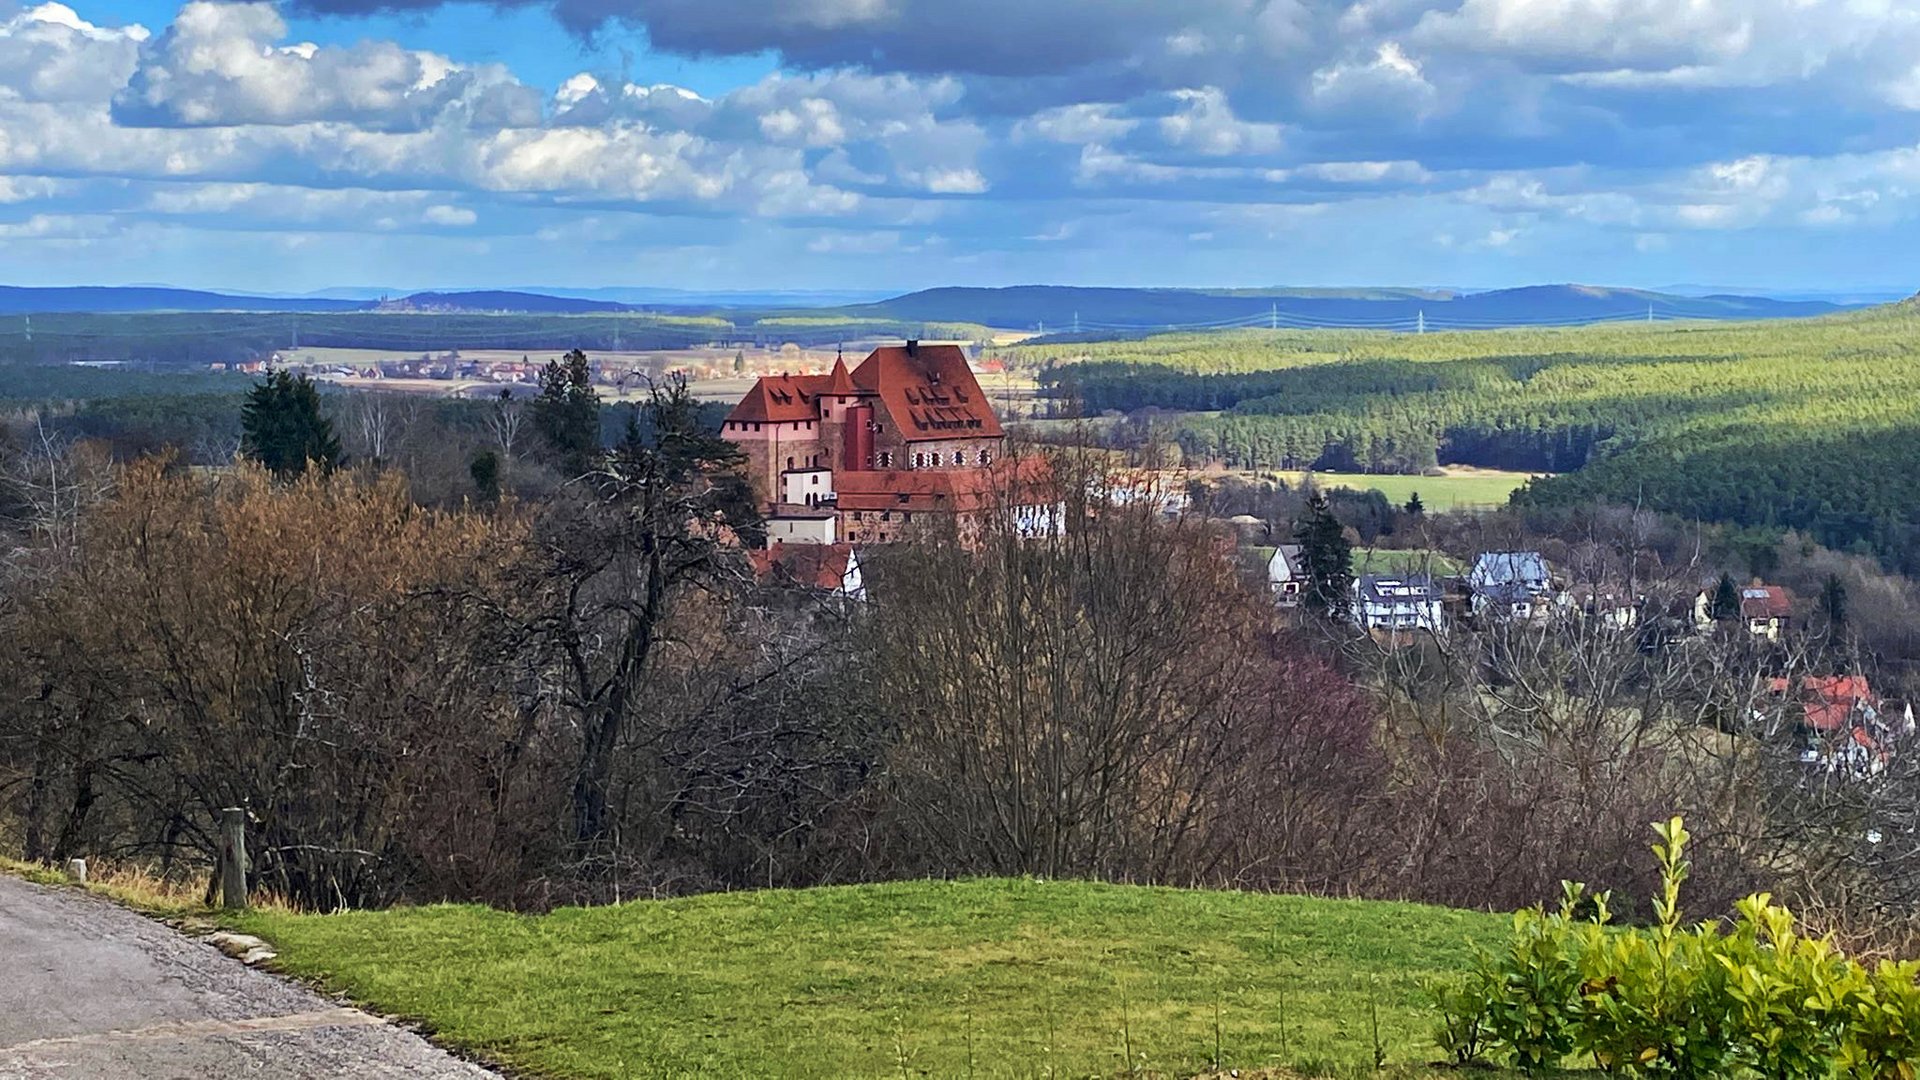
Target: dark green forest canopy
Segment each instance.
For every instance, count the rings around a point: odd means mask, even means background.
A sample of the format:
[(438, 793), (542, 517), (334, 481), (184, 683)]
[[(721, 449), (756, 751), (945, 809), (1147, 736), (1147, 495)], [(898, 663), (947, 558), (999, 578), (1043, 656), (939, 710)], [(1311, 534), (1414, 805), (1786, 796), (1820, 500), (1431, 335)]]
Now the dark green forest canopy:
[(1875, 551), (1906, 570), (1920, 567), (1920, 311), (1906, 303), (1852, 315), (1767, 323), (1642, 325), (1419, 335), (1349, 332), (1252, 331), (1007, 350), (1005, 355), (1088, 415), (1153, 407), (1181, 412), (1171, 429), (1189, 460), (1215, 460), (1236, 468), (1308, 468), (1405, 473), (1450, 463), (1568, 475), (1535, 481), (1515, 496), (1524, 504), (1551, 506), (1599, 498), (1633, 502), (1703, 520), (1805, 530), (1827, 546)]

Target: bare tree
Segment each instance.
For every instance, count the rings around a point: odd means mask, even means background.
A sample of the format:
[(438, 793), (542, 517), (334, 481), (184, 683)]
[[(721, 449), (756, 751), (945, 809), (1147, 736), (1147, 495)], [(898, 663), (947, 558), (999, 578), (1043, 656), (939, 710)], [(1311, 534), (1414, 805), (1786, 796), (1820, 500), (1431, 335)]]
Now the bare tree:
[(503, 388), (494, 399), (487, 415), (487, 425), (489, 433), (498, 449), (503, 463), (511, 463), (515, 456), (516, 448), (525, 422), (526, 412), (524, 403), (514, 397), (510, 388)]
[(375, 463), (387, 463), (396, 449), (403, 423), (402, 409), (388, 394), (375, 391), (362, 391), (350, 395), (347, 400), (344, 427), (351, 453), (363, 460)]

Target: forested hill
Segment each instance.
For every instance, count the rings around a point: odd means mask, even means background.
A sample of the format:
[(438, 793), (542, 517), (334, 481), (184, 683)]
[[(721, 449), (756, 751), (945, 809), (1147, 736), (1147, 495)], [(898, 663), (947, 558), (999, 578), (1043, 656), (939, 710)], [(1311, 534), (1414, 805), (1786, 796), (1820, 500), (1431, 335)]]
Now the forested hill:
[(995, 354), (1013, 368), (1034, 371), (1059, 400), (1075, 403), (1085, 416), (1150, 408), (1178, 413), (1159, 420), (1188, 462), (1215, 461), (1234, 468), (1417, 473), (1444, 463), (1561, 474), (1522, 493), (1530, 504), (1570, 505), (1598, 498), (1638, 503), (1693, 518), (1771, 529), (1798, 528), (1829, 547), (1875, 551), (1903, 571), (1920, 574), (1920, 305), (1908, 302), (1860, 312), (1787, 323), (1627, 325), (1416, 335), (1367, 332), (1246, 331), (1156, 336), (1138, 341), (1017, 347)]
[(75, 313), (117, 313), (167, 311), (192, 312), (238, 311), (263, 312), (335, 312), (360, 310), (369, 306), (366, 302), (331, 298), (249, 296), (162, 287), (110, 287), (106, 286), (40, 287), (0, 286), (0, 314)]
[(1459, 329), (1641, 319), (1768, 319), (1828, 314), (1845, 309), (1825, 301), (1783, 301), (1751, 296), (1688, 296), (1577, 285), (1548, 285), (1474, 293), (1405, 289), (1307, 289), (1193, 290), (1025, 286), (999, 289), (943, 288), (913, 293), (882, 302), (836, 309), (844, 313), (905, 320), (963, 320), (1001, 327), (1045, 330), (1195, 328), (1213, 324), (1292, 327), (1335, 326), (1416, 329), (1423, 318), (1428, 329)]

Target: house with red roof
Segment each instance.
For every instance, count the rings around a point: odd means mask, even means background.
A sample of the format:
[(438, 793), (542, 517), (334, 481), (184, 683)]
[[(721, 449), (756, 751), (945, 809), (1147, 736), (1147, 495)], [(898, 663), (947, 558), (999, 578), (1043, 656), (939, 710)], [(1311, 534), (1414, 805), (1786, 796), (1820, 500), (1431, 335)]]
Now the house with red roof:
[(858, 555), (852, 544), (844, 542), (828, 544), (805, 543), (791, 544), (775, 540), (765, 549), (748, 553), (749, 562), (757, 579), (764, 583), (780, 585), (830, 597), (859, 601), (867, 599)]
[(841, 359), (825, 374), (763, 376), (727, 416), (721, 434), (746, 453), (747, 472), (767, 516), (770, 535), (794, 543), (883, 542), (897, 539), (931, 515), (958, 515), (964, 522), (1008, 500), (1029, 510), (1054, 504), (1040, 494), (1045, 487), (1039, 463), (1003, 461), (1005, 433), (965, 354), (957, 344), (926, 345), (910, 340), (903, 345), (879, 347), (851, 370)]
[(1793, 719), (1804, 745), (1801, 755), (1802, 762), (1861, 775), (1878, 772), (1890, 758), (1897, 741), (1915, 734), (1915, 719), (1908, 703), (1883, 701), (1873, 691), (1865, 674), (1802, 676), (1796, 683), (1779, 677), (1769, 679), (1768, 690), (1779, 698), (1793, 699), (1798, 713)]

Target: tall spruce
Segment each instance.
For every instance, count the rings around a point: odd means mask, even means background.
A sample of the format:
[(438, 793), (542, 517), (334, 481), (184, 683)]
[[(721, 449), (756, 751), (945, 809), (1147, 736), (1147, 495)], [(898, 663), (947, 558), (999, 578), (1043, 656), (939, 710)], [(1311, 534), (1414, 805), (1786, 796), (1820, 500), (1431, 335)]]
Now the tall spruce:
[(317, 389), (311, 379), (282, 370), (272, 372), (250, 390), (242, 411), (242, 453), (260, 462), (277, 477), (285, 478), (301, 476), (311, 464), (329, 472), (341, 462), (341, 446), (329, 420), (322, 414)]
[(1302, 600), (1309, 609), (1335, 616), (1344, 615), (1348, 609), (1349, 595), (1353, 580), (1351, 547), (1344, 535), (1341, 524), (1333, 513), (1323, 492), (1315, 491), (1308, 501), (1305, 515), (1296, 527), (1295, 538), (1300, 543), (1306, 586)]
[(1820, 608), (1825, 615), (1830, 626), (1836, 630), (1844, 628), (1848, 619), (1848, 592), (1845, 584), (1838, 574), (1830, 574), (1823, 584), (1820, 599)]
[(1713, 619), (1720, 621), (1734, 620), (1739, 616), (1741, 603), (1740, 591), (1728, 573), (1723, 572), (1716, 586), (1711, 601), (1710, 614)]
[(540, 392), (533, 402), (531, 413), (534, 426), (550, 450), (556, 455), (562, 471), (571, 477), (581, 476), (592, 470), (601, 450), (600, 399), (592, 384), (590, 367), (584, 351), (573, 349), (560, 360), (549, 362), (540, 374)]

